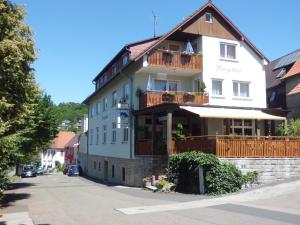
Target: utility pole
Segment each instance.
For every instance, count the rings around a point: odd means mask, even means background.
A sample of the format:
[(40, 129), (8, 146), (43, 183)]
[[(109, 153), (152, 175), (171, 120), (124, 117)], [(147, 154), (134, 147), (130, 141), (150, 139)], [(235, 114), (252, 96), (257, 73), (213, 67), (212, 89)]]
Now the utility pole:
[(155, 11), (152, 11), (153, 19), (153, 29), (154, 35), (152, 36), (156, 37), (156, 29), (157, 21), (157, 17), (154, 12)]

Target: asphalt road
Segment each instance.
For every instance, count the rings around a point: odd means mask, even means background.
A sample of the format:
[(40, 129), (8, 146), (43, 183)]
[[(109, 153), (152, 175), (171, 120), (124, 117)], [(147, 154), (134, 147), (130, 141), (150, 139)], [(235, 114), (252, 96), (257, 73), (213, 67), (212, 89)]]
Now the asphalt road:
[[(166, 194), (154, 193), (140, 189), (115, 186), (108, 186), (78, 177), (70, 177), (60, 174), (21, 179), (7, 194), (8, 203), (0, 212), (5, 215), (0, 219), (0, 225), (21, 224), (31, 224), (26, 222), (29, 217), (34, 224), (47, 225), (115, 225), (119, 224), (127, 225), (159, 224), (168, 225), (259, 225), (300, 224), (300, 180), (273, 186), (267, 187), (248, 192), (217, 198), (200, 197), (196, 195)], [(23, 221), (11, 222), (9, 218), (17, 218), (18, 214)]]

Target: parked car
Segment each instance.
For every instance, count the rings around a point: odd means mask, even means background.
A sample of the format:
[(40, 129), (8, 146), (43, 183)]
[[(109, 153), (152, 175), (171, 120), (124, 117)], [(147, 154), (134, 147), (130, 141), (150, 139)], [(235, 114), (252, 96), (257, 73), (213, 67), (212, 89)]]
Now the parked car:
[(65, 165), (65, 166), (63, 170), (63, 174), (67, 174), (68, 173), (69, 165)]
[(36, 177), (37, 175), (36, 171), (35, 166), (31, 165), (24, 165), (22, 171), (21, 176), (22, 178), (27, 177)]
[(68, 176), (78, 176), (79, 174), (79, 170), (77, 165), (70, 165), (67, 173)]
[(39, 166), (36, 170), (36, 174), (39, 175), (43, 175), (44, 174), (44, 170), (42, 166)]

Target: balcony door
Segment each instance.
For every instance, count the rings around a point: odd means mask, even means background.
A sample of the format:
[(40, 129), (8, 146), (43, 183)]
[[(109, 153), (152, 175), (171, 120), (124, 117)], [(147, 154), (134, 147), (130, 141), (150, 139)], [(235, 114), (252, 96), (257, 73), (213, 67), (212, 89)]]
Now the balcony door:
[(157, 91), (175, 91), (173, 92), (179, 91), (179, 81), (165, 80), (155, 80), (154, 83), (154, 90)]

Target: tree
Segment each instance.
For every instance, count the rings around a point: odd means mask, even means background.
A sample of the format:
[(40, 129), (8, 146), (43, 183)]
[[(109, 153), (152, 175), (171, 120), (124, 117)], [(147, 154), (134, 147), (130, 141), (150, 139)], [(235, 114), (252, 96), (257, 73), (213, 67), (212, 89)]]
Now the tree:
[(23, 23), (25, 12), (23, 8), (12, 3), (6, 0), (0, 0), (0, 180), (1, 190), (5, 185), (5, 172), (8, 167), (14, 165), (16, 158), (20, 155), (19, 148), (26, 140), (26, 136), (31, 132), (34, 127), (34, 112), (37, 96), (39, 96), (40, 92), (34, 78), (34, 73), (32, 64), (36, 58), (36, 54), (32, 37), (32, 32), (29, 26)]
[(277, 128), (278, 131), (281, 135), (286, 136), (300, 136), (300, 119), (292, 119), (289, 121), (288, 122), (286, 126), (284, 123), (279, 124)]

